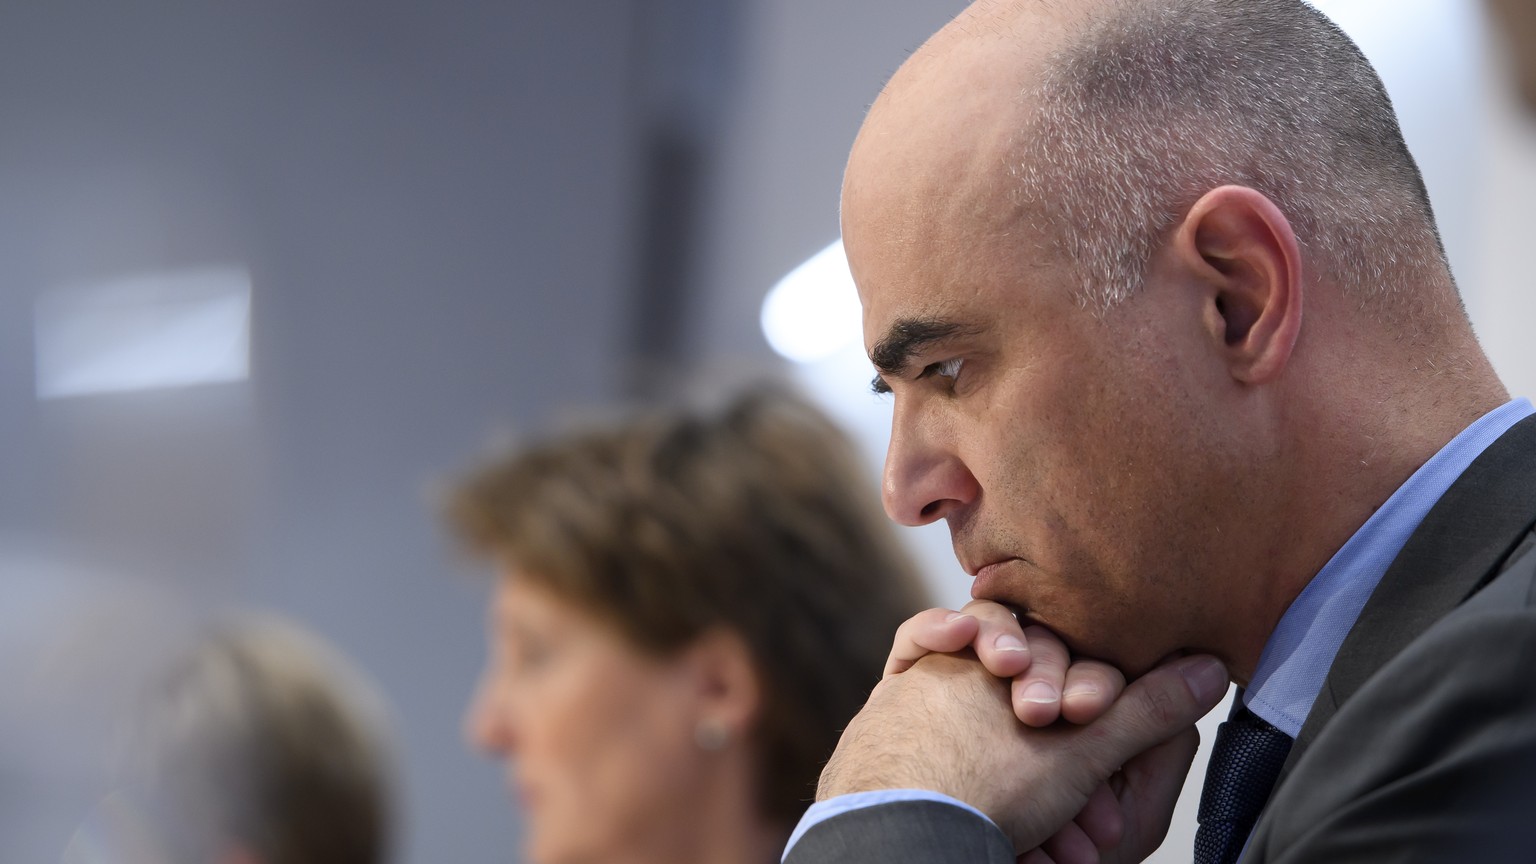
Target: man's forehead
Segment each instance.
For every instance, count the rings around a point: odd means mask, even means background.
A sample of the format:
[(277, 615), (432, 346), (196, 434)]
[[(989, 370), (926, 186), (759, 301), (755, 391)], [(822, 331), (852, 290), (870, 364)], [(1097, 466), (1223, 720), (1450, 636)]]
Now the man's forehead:
[(905, 310), (920, 306), (914, 313), (928, 316), (955, 311), (965, 306), (965, 298), (996, 284), (1012, 281), (1031, 251), (1041, 247), (1030, 222), (1005, 192), (1006, 171), (997, 170), (992, 190), (947, 188), (942, 184), (919, 180), (895, 181), (875, 194), (850, 196), (845, 202), (843, 229), (844, 249), (866, 317), (907, 314)]
[(935, 222), (992, 222), (1010, 218), (1013, 164), (1027, 108), (1014, 89), (998, 90), (970, 83), (966, 78), (987, 73), (960, 71), (958, 80), (920, 79), (906, 82), (894, 81), (866, 119), (851, 152), (842, 190), (842, 211), (845, 233), (874, 230), (880, 243), (908, 242), (931, 230)]
[(873, 355), (879, 344), (916, 333), (936, 337), (976, 331), (986, 319), (984, 314), (978, 316), (975, 300), (980, 299), (971, 274), (963, 271), (942, 272), (932, 257), (914, 253), (909, 256), (882, 256), (877, 267), (856, 271), (855, 282), (859, 293), (866, 350)]
[[(1041, 64), (1048, 44), (1088, 7), (1103, 2), (1046, 3), (1041, 0), (986, 0), (974, 4), (927, 42), (894, 75), (870, 111), (854, 145), (842, 189), (843, 240), (864, 312), (864, 332), (868, 349), (901, 320), (964, 319), (971, 304), (964, 299), (983, 289), (1013, 283), (1020, 270), (1040, 266), (1037, 253), (1043, 247), (1013, 190), (1013, 161), (1029, 108), (1023, 85)], [(1039, 23), (1044, 34), (1028, 30)]]

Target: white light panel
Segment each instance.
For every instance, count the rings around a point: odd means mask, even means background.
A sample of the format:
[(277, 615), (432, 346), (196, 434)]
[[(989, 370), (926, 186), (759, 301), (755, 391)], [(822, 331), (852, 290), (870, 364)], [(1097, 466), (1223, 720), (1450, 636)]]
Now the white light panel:
[(35, 303), (36, 396), (39, 400), (245, 380), (249, 377), (250, 273), (242, 267), (210, 267), (144, 274), (44, 292)]

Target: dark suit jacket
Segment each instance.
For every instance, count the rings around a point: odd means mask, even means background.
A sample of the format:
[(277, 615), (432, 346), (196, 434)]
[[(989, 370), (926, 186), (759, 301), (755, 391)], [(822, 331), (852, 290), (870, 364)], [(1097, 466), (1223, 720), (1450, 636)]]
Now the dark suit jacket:
[[(1536, 553), (1536, 416), (1520, 422), (1481, 454), (1435, 505), (1392, 564), (1341, 647), (1249, 844), (1244, 864), (1339, 862), (1536, 862)], [(918, 864), (1012, 864), (1015, 857), (1003, 834), (988, 822), (956, 807), (929, 803), (897, 803), (839, 815), (814, 827), (797, 843), (785, 864), (896, 861)]]

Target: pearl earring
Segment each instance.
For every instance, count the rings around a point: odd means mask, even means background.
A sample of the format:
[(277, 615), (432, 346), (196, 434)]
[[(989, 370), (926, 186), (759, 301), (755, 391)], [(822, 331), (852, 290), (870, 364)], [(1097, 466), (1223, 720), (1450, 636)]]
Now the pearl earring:
[(716, 719), (706, 719), (699, 721), (695, 728), (694, 733), (695, 744), (702, 750), (708, 752), (717, 752), (725, 749), (730, 740), (730, 734), (724, 723)]

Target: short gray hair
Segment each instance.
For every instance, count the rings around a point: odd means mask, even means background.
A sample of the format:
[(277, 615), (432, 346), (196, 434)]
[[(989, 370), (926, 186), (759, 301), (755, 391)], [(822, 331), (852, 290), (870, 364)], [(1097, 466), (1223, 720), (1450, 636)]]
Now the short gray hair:
[(1269, 197), (1292, 222), (1310, 272), (1321, 272), (1365, 308), (1386, 309), (1397, 299), (1399, 283), (1429, 274), (1446, 281), (1449, 272), (1423, 180), (1403, 140), (1389, 97), (1373, 68), (1352, 41), (1327, 17), (1300, 0), (1158, 0), (1109, 3), (1064, 48), (1048, 59), (1041, 79), (1023, 96), (1032, 110), (1013, 152), (1017, 202), (1079, 275), (1079, 301), (1102, 313), (1137, 292), (1156, 244), (1202, 194), (1225, 183), (1250, 187)]

